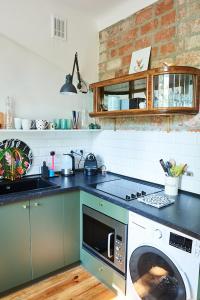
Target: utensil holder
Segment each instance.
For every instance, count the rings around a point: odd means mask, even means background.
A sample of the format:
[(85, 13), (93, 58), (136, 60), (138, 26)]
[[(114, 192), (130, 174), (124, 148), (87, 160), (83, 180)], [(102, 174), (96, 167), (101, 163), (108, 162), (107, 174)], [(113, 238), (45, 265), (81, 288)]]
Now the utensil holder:
[(175, 177), (167, 176), (165, 178), (165, 194), (170, 196), (174, 196), (178, 195), (179, 179), (179, 177)]

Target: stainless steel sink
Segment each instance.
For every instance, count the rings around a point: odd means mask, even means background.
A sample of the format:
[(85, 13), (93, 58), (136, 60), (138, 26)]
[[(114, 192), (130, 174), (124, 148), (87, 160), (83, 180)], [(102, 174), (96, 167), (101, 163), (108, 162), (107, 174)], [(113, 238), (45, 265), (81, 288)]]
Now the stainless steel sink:
[(26, 191), (30, 191), (34, 190), (37, 191), (47, 189), (58, 188), (59, 186), (40, 177), (36, 177), (32, 178), (23, 178), (23, 179), (11, 182), (5, 181), (0, 182), (0, 195), (4, 195), (6, 194), (22, 192)]

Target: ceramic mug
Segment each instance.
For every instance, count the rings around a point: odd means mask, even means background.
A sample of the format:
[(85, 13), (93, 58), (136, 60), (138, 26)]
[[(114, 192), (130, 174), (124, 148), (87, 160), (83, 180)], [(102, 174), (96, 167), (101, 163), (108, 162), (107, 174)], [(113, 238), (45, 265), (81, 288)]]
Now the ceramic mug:
[(54, 122), (53, 120), (55, 127), (55, 129), (60, 129), (61, 125), (61, 123), (60, 125), (61, 121), (60, 123), (61, 119), (54, 119)]
[(16, 130), (22, 129), (22, 119), (20, 118), (14, 118), (14, 123), (15, 129), (18, 129)]
[(55, 130), (55, 126), (54, 122), (49, 122), (49, 124), (48, 129), (53, 130)]
[(67, 123), (67, 119), (60, 119), (60, 128), (63, 129), (67, 129), (68, 128)]
[(48, 128), (48, 121), (44, 120), (36, 120), (36, 129), (39, 130), (44, 130)]
[(144, 102), (145, 101), (139, 103), (139, 108), (142, 109), (146, 108), (146, 101)]
[(29, 130), (31, 127), (31, 120), (27, 119), (22, 119), (22, 129), (25, 130)]

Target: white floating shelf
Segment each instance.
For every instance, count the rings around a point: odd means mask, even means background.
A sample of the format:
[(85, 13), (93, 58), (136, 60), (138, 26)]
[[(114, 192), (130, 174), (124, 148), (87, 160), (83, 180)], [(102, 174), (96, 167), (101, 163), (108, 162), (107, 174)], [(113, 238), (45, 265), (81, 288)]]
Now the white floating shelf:
[(38, 130), (34, 129), (26, 130), (7, 129), (0, 129), (0, 133), (22, 133), (26, 132), (35, 133), (41, 132), (48, 133), (46, 132), (50, 133), (49, 132), (53, 133), (60, 132), (68, 133), (73, 132), (99, 132), (103, 130), (101, 129), (69, 129), (63, 130), (59, 129), (53, 130)]

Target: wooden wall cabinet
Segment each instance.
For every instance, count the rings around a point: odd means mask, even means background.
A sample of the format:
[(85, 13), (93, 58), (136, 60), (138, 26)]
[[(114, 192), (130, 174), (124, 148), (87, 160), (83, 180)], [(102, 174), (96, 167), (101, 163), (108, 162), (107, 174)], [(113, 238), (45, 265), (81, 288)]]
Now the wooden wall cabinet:
[(164, 66), (164, 67), (141, 72), (107, 80), (91, 84), (89, 88), (93, 91), (94, 101), (94, 109), (90, 116), (93, 117), (110, 117), (131, 116), (162, 115), (185, 114), (196, 114), (199, 112), (200, 92), (200, 70), (192, 67), (176, 66), (170, 67)]

